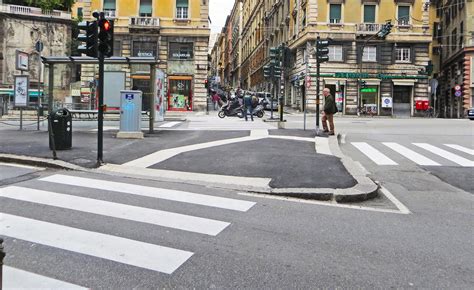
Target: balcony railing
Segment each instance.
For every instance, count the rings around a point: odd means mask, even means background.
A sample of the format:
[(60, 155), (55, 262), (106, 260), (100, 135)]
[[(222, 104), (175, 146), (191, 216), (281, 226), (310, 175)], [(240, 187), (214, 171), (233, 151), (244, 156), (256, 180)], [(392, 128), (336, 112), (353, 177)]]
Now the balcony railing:
[(104, 10), (104, 12), (105, 18), (112, 19), (116, 18), (116, 10)]
[(0, 12), (19, 15), (26, 15), (30, 16), (54, 18), (67, 19), (71, 19), (71, 14), (69, 13), (57, 10), (53, 10), (45, 11), (40, 8), (34, 7), (23, 6), (6, 4), (0, 4)]
[(372, 23), (359, 23), (361, 24), (357, 24), (357, 32), (369, 33), (373, 33), (374, 34), (380, 30), (382, 26), (382, 24)]
[(130, 18), (129, 22), (130, 26), (141, 27), (155, 28), (159, 27), (160, 23), (160, 19), (159, 18), (147, 17), (130, 17)]

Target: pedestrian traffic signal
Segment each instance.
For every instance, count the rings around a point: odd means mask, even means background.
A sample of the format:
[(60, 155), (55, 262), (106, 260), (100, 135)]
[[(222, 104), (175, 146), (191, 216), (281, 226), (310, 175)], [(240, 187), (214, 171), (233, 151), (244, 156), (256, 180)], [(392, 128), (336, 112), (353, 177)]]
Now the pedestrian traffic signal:
[(279, 61), (280, 51), (278, 47), (271, 47), (270, 50), (270, 59), (273, 60)]
[(377, 32), (377, 37), (381, 39), (385, 39), (387, 35), (391, 33), (391, 30), (393, 26), (391, 23), (391, 21), (388, 21), (387, 23), (383, 25), (381, 29)]
[(367, 82), (365, 80), (361, 80), (360, 83), (360, 87), (362, 88), (366, 88), (367, 86)]
[(98, 26), (96, 21), (86, 21), (78, 24), (78, 29), (86, 32), (78, 35), (77, 40), (86, 44), (81, 44), (78, 48), (79, 53), (85, 54), (91, 57), (97, 57), (98, 41)]
[(269, 65), (265, 65), (263, 68), (264, 77), (266, 78), (270, 78), (271, 76), (271, 67)]
[(328, 46), (330, 45), (330, 41), (328, 40), (317, 40), (316, 43), (316, 53), (317, 63), (319, 64), (325, 62), (329, 60), (329, 55), (328, 57), (329, 50)]
[(103, 56), (104, 57), (111, 57), (113, 54), (113, 45), (114, 37), (113, 39), (114, 27), (114, 22), (110, 20), (105, 19), (101, 19), (100, 21), (99, 19), (99, 32), (98, 36), (99, 40), (99, 51)]

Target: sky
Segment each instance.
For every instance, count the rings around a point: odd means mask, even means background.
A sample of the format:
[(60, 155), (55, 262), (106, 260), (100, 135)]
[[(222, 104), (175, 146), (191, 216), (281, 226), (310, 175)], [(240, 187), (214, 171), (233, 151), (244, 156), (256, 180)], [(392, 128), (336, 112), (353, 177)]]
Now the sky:
[(235, 0), (210, 0), (210, 18), (212, 22), (210, 25), (211, 27), (211, 33), (219, 33), (224, 25), (227, 17), (230, 13), (233, 7)]

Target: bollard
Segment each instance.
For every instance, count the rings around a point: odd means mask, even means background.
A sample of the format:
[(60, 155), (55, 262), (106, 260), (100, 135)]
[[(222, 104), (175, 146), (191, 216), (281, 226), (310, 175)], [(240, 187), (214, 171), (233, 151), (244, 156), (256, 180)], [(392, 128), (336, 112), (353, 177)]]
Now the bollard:
[(2, 289), (2, 282), (3, 264), (3, 260), (5, 256), (5, 252), (3, 250), (3, 240), (4, 239), (0, 238), (0, 290)]

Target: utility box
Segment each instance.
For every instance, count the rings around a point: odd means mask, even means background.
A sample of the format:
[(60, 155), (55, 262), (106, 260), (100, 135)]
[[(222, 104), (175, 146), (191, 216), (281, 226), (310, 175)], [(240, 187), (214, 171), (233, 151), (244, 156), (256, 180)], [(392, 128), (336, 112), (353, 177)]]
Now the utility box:
[(117, 138), (122, 138), (139, 139), (145, 137), (141, 129), (141, 119), (142, 97), (142, 92), (135, 90), (121, 90), (120, 93), (120, 129), (117, 134)]

